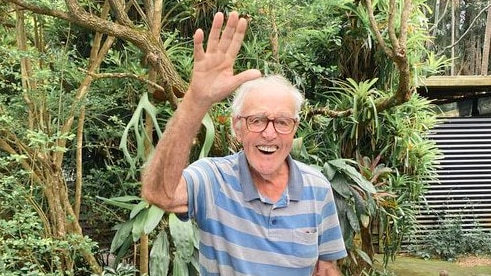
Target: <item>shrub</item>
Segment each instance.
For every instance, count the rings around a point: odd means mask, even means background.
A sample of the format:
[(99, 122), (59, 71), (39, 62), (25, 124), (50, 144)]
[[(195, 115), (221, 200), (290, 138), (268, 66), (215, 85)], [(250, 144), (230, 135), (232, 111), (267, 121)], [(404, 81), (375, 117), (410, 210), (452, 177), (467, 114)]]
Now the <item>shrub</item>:
[(460, 256), (471, 254), (477, 255), (486, 254), (491, 254), (491, 233), (483, 231), (477, 222), (474, 228), (482, 231), (470, 231), (463, 228), (463, 227), (461, 218), (446, 219), (441, 222), (437, 231), (433, 232), (423, 241), (422, 245), (419, 249), (418, 255), (425, 257), (437, 257), (443, 260), (451, 261)]
[[(75, 265), (82, 261), (79, 251), (82, 247), (89, 253), (96, 245), (89, 238), (76, 235), (66, 235), (62, 239), (51, 236), (43, 220), (46, 215), (42, 209), (42, 204), (35, 201), (35, 195), (39, 193), (39, 188), (28, 185), (22, 185), (22, 180), (25, 173), (19, 169), (16, 174), (11, 176), (4, 176), (0, 170), (0, 275), (62, 275), (66, 273), (78, 275), (86, 275), (87, 271), (81, 266)], [(0, 158), (0, 165), (12, 166), (8, 158)], [(62, 264), (67, 261), (76, 264), (68, 269), (62, 268)], [(68, 256), (67, 259), (61, 256)]]

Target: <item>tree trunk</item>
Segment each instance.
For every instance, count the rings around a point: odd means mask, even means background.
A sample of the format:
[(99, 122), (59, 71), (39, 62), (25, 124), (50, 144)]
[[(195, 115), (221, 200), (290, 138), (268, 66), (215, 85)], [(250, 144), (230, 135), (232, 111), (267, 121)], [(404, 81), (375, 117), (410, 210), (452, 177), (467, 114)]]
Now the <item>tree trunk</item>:
[[(451, 11), (451, 45), (453, 45), (455, 44), (456, 20), (455, 9), (456, 11), (457, 0), (452, 0)], [(455, 74), (455, 61), (454, 63), (455, 57), (455, 46), (453, 46), (451, 49), (451, 76), (454, 76)]]
[[(56, 239), (65, 240), (68, 234), (76, 234), (82, 237), (83, 231), (77, 219), (80, 211), (82, 182), (81, 181), (81, 152), (83, 132), (84, 107), (78, 107), (81, 101), (88, 93), (92, 80), (91, 74), (97, 70), (114, 41), (114, 37), (108, 37), (101, 47), (102, 34), (98, 33), (96, 36), (91, 53), (90, 62), (87, 75), (80, 85), (73, 105), (70, 109), (68, 119), (62, 124), (60, 133), (69, 134), (76, 117), (75, 113), (79, 110), (78, 135), (76, 195), (72, 206), (63, 174), (62, 164), (64, 153), (60, 151), (42, 151), (27, 146), (11, 132), (9, 139), (2, 140), (0, 144), (2, 149), (12, 154), (24, 154), (30, 157), (29, 162), (21, 162), (25, 170), (32, 171), (32, 178), (36, 184), (41, 186), (47, 203), (47, 215), (40, 213), (40, 218), (47, 217), (44, 225), (47, 233)], [(21, 61), (22, 83), (24, 90), (24, 99), (28, 107), (28, 128), (35, 132), (41, 132), (47, 135), (53, 135), (48, 131), (57, 128), (50, 125), (49, 114), (44, 102), (32, 99), (33, 95), (43, 92), (37, 90), (38, 85), (37, 81), (47, 81), (45, 80), (36, 80), (33, 76), (33, 61), (25, 57)], [(14, 5), (17, 17), (16, 31), (18, 48), (23, 51), (28, 51), (27, 40), (24, 18), (24, 12), (20, 10), (18, 6)], [(74, 266), (74, 261), (69, 251), (63, 251), (59, 254), (60, 262), (55, 269), (61, 271), (70, 271)], [(94, 273), (101, 273), (102, 270), (91, 251), (79, 252), (90, 266)], [(44, 43), (42, 26), (35, 22), (34, 34), (36, 47), (41, 50)], [(55, 142), (60, 147), (64, 147), (68, 141), (62, 137)], [(110, 7), (106, 1), (106, 8), (103, 12), (107, 17)], [(43, 68), (43, 64), (39, 62), (36, 67)], [(55, 145), (46, 145), (47, 149)]]
[(483, 45), (482, 59), (481, 68), (481, 75), (487, 75), (489, 63), (490, 45), (491, 31), (491, 1), (488, 1), (488, 5), (490, 5), (488, 8), (487, 13), (486, 29), (485, 34)]

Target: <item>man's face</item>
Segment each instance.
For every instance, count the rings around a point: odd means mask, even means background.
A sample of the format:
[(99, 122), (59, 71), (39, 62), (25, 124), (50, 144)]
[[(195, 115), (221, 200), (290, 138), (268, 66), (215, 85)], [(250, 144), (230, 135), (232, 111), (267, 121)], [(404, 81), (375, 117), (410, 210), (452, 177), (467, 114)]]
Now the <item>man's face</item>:
[[(248, 129), (245, 117), (253, 115), (262, 115), (271, 120), (277, 118), (295, 118), (295, 102), (293, 97), (281, 87), (270, 85), (249, 92), (245, 97), (243, 108), (240, 114), (241, 118), (233, 118), (234, 128), (238, 141), (242, 143), (249, 164), (256, 173), (260, 174), (263, 178), (268, 178), (280, 173), (286, 168), (286, 158), (291, 151), (293, 140), (297, 126), (296, 120), (293, 129), (290, 133), (284, 134), (278, 133), (275, 129), (272, 121), (268, 122), (266, 128), (260, 132), (253, 132)], [(276, 123), (276, 127), (280, 128), (279, 123)]]

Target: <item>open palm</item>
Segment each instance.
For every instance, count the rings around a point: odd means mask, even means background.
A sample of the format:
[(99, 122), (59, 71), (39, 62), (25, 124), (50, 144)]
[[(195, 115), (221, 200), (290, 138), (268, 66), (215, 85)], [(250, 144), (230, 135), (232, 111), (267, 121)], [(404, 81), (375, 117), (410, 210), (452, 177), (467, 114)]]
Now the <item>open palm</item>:
[(234, 75), (233, 67), (247, 28), (247, 21), (239, 17), (237, 12), (232, 12), (229, 17), (225, 28), (222, 33), (222, 26), (224, 21), (224, 17), (223, 13), (217, 13), (214, 18), (212, 28), (209, 34), (206, 52), (203, 47), (204, 35), (202, 29), (197, 30), (194, 37), (194, 65), (192, 78), (189, 93), (193, 93), (193, 97), (203, 103), (210, 105), (223, 99), (230, 95), (238, 86), (244, 82), (260, 77), (261, 73), (257, 70), (251, 69)]

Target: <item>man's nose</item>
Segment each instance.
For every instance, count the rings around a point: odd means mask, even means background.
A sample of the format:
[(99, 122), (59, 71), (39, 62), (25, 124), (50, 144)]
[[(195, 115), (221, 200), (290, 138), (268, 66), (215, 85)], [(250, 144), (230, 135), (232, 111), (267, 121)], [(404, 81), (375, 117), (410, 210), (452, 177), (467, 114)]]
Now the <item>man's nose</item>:
[(275, 129), (273, 121), (269, 121), (267, 124), (266, 128), (264, 129), (262, 133), (263, 137), (267, 138), (274, 137), (277, 135), (276, 129)]

